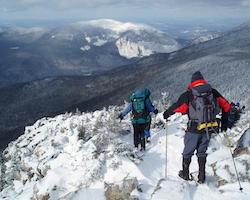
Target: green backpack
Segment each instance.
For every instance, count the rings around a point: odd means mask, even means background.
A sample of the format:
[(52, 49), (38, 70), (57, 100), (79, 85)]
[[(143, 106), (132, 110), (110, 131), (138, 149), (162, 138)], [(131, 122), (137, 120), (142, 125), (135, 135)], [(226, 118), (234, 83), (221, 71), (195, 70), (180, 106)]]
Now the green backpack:
[(146, 104), (146, 99), (149, 98), (150, 92), (149, 94), (149, 90), (145, 89), (147, 90), (141, 91), (137, 91), (134, 93), (132, 95), (130, 99), (131, 99), (132, 107), (132, 116), (133, 114), (132, 122), (135, 123), (141, 124), (148, 123), (150, 120), (149, 112), (147, 111)]

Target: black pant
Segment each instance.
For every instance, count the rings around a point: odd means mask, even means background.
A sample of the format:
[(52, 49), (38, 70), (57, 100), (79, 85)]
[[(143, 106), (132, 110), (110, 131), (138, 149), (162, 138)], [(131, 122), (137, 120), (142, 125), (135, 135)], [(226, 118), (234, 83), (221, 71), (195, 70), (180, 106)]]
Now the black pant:
[(145, 130), (147, 134), (145, 134), (145, 137), (150, 137), (150, 133), (151, 123), (151, 117), (150, 120), (146, 125), (145, 123)]
[(133, 124), (134, 132), (134, 146), (137, 147), (138, 147), (139, 144), (141, 144), (141, 148), (145, 150), (145, 136), (144, 131), (146, 128), (147, 124)]

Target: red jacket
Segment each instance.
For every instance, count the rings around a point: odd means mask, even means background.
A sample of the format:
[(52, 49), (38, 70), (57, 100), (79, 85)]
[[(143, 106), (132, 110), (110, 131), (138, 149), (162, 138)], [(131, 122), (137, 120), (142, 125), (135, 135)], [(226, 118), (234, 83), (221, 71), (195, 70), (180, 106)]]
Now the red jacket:
[[(199, 86), (207, 83), (206, 80), (204, 80), (200, 79), (202, 80), (197, 80), (191, 83), (188, 87), (187, 91), (182, 94), (179, 98), (178, 101), (171, 106), (166, 110), (166, 112), (168, 115), (169, 116), (175, 114), (173, 113), (177, 113), (188, 114), (189, 108), (189, 104), (193, 99), (195, 97), (193, 97), (191, 89), (197, 86)], [(231, 108), (231, 106), (229, 102), (215, 89), (212, 89), (212, 92), (218, 103), (221, 109), (225, 112), (229, 112)]]

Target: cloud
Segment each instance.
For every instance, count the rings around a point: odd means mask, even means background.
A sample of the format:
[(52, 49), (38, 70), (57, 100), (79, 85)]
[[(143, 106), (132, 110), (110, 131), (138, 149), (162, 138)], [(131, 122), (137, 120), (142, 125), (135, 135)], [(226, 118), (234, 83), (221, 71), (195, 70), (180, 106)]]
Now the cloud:
[(94, 8), (98, 7), (109, 6), (114, 6), (145, 7), (153, 7), (157, 6), (170, 7), (170, 8), (175, 7), (184, 7), (201, 6), (199, 7), (206, 6), (222, 7), (239, 6), (246, 6), (250, 5), (250, 0), (194, 0), (190, 1), (184, 0), (0, 0), (0, 7), (2, 6), (10, 10), (15, 10), (32, 9), (33, 7), (48, 8), (59, 10), (64, 9)]
[(242, 6), (250, 6), (250, 0), (244, 0), (241, 2)]
[(126, 19), (135, 18), (142, 19), (146, 18), (150, 19), (157, 18), (193, 18), (193, 19), (202, 17), (211, 18), (230, 17), (234, 16), (247, 18), (250, 16), (249, 12), (250, 0), (0, 0), (0, 18), (9, 19), (13, 18), (18, 19), (64, 19), (82, 19), (105, 18)]
[(11, 10), (24, 9), (24, 8), (29, 9), (33, 7), (47, 8), (58, 9), (64, 9), (79, 8), (79, 6), (83, 8), (96, 7), (113, 5), (118, 4), (129, 3), (133, 2), (129, 0), (82, 0), (10, 0), (0, 0), (0, 5), (1, 5)]

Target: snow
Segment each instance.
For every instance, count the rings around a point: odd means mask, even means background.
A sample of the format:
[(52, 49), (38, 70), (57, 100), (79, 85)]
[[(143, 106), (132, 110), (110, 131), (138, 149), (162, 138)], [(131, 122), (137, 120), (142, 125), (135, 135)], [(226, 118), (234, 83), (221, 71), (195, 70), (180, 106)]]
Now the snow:
[[(207, 183), (197, 186), (192, 182), (188, 183), (178, 178), (178, 172), (181, 167), (181, 154), (183, 147), (184, 130), (186, 126), (187, 117), (176, 115), (172, 116), (165, 129), (163, 127), (162, 113), (153, 119), (153, 125), (151, 143), (147, 145), (147, 149), (141, 160), (133, 153), (133, 138), (132, 129), (128, 117), (121, 123), (115, 118), (121, 109), (116, 107), (90, 113), (78, 113), (74, 114), (68, 113), (51, 118), (44, 118), (38, 121), (32, 126), (26, 127), (25, 134), (10, 144), (4, 152), (5, 175), (2, 177), (6, 183), (0, 194), (0, 198), (15, 199), (29, 199), (49, 195), (50, 199), (70, 199), (74, 200), (91, 199), (105, 199), (105, 190), (104, 183), (119, 183), (126, 177), (136, 177), (138, 181), (141, 192), (135, 189), (132, 194), (142, 200), (150, 199), (157, 200), (165, 199), (184, 200), (191, 199), (196, 200), (205, 199), (232, 200), (237, 199), (246, 200), (250, 198), (250, 192), (246, 189), (250, 187), (248, 169), (250, 162), (249, 155), (244, 154), (235, 158), (244, 190), (239, 192), (229, 148), (223, 144), (225, 139), (223, 134), (213, 136), (208, 150), (207, 173)], [(229, 130), (227, 134), (233, 145), (236, 145), (237, 140), (244, 131), (249, 119), (248, 114), (244, 114), (235, 129)], [(190, 168), (191, 172), (197, 171), (197, 160), (194, 155)], [(165, 175), (165, 161), (166, 143), (167, 145), (167, 179), (163, 179)], [(228, 181), (218, 187), (218, 181), (223, 179)]]
[(250, 129), (249, 129), (245, 132), (244, 137), (242, 142), (242, 146), (245, 147), (249, 147), (250, 145)]
[(133, 42), (127, 40), (123, 38), (117, 40), (116, 45), (118, 49), (120, 55), (129, 59), (135, 57), (139, 57), (148, 56), (154, 53), (149, 49), (145, 49), (145, 47), (140, 45), (140, 44)]
[[(122, 22), (109, 19), (100, 19), (98, 20), (84, 21), (71, 24), (63, 28), (49, 29), (39, 27), (29, 28), (24, 28), (20, 27), (14, 28), (8, 31), (9, 35), (8, 37), (19, 39), (29, 42), (42, 38), (47, 32), (51, 40), (68, 42), (74, 45), (76, 40), (82, 45), (78, 47), (83, 51), (88, 51), (90, 47), (101, 47), (106, 44), (111, 45), (111, 48), (117, 48), (119, 55), (128, 59), (147, 56), (157, 53), (167, 53), (175, 51), (181, 48), (178, 42), (165, 33), (153, 27), (143, 24), (127, 22)], [(82, 42), (77, 40), (80, 38)]]
[[(120, 55), (129, 59), (131, 58), (138, 57), (143, 57), (151, 55), (157, 52), (160, 53), (165, 53), (172, 52), (178, 49), (179, 47), (178, 43), (171, 39), (161, 35), (157, 35), (157, 37), (155, 34), (141, 39), (134, 39), (137, 37), (131, 37), (125, 36), (121, 37), (116, 41), (116, 45), (118, 49)], [(137, 35), (140, 37), (140, 34)]]
[(120, 55), (126, 58), (130, 59), (136, 57), (141, 57), (148, 56), (157, 52), (160, 53), (165, 53), (172, 52), (179, 49), (180, 45), (173, 39), (171, 38), (165, 33), (152, 27), (143, 24), (139, 24), (127, 22), (121, 22), (113, 20), (107, 19), (101, 19), (97, 20), (85, 21), (73, 24), (73, 26), (79, 28), (88, 30), (89, 26), (94, 28), (103, 33), (99, 35), (90, 35), (94, 32), (89, 33), (85, 33), (85, 40), (90, 44), (97, 46), (102, 46), (109, 42), (115, 43), (116, 46)]
[(149, 26), (142, 24), (138, 24), (127, 22), (125, 22), (125, 23), (110, 19), (97, 19), (99, 20), (95, 20), (78, 22), (77, 21), (76, 25), (87, 25), (101, 28), (111, 30), (118, 33), (122, 33), (131, 30), (137, 31), (140, 30), (149, 30), (153, 31), (157, 30)]
[(91, 49), (92, 48), (88, 45), (86, 45), (80, 48), (82, 51), (87, 51)]
[(96, 40), (93, 44), (96, 46), (103, 46), (106, 42), (107, 44), (107, 40), (102, 39), (98, 37), (94, 39), (96, 39)]
[(86, 40), (89, 44), (91, 42), (91, 38), (89, 37), (85, 37)]

